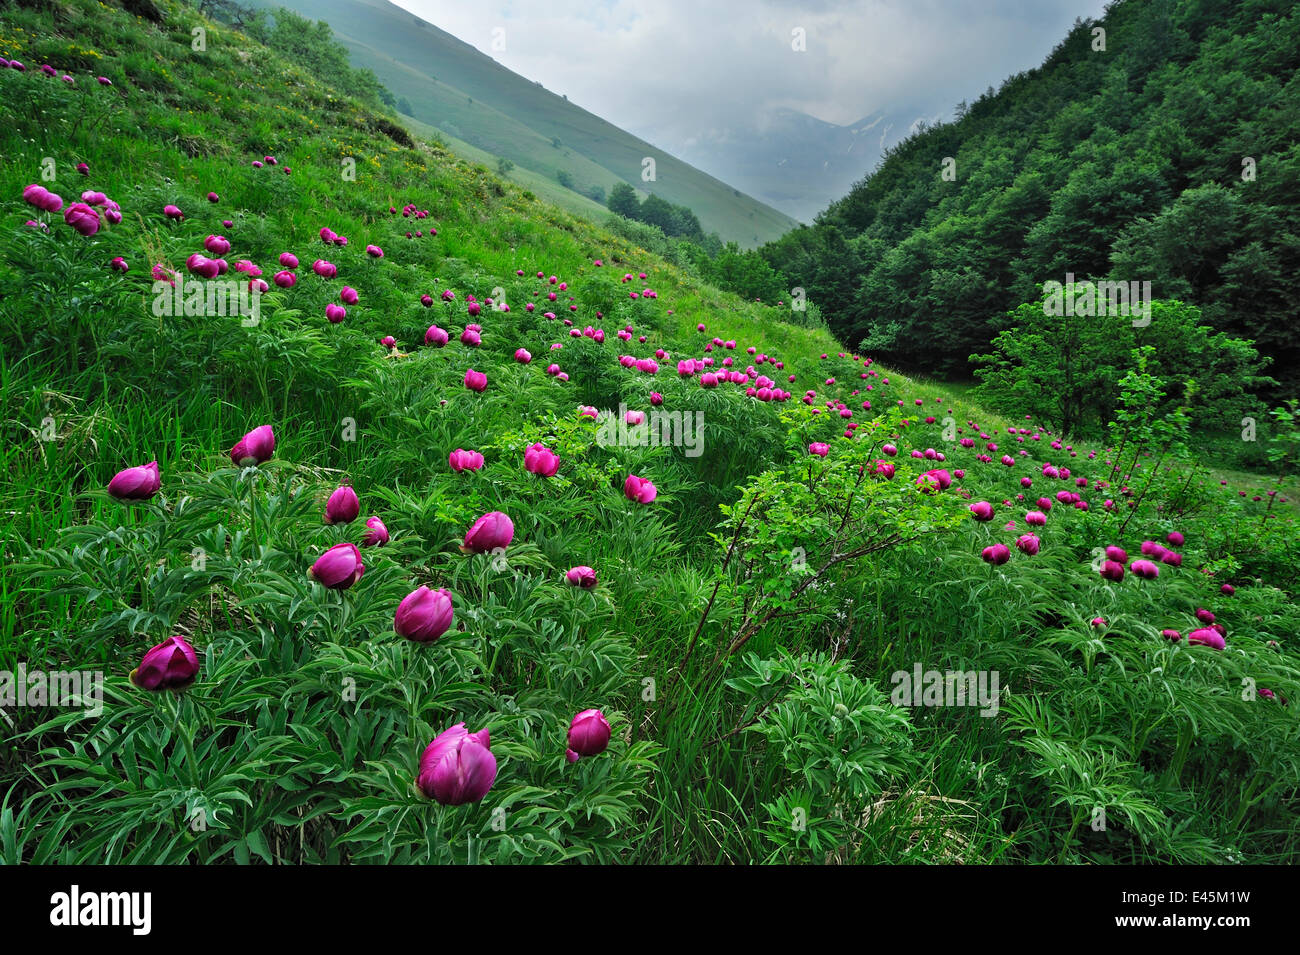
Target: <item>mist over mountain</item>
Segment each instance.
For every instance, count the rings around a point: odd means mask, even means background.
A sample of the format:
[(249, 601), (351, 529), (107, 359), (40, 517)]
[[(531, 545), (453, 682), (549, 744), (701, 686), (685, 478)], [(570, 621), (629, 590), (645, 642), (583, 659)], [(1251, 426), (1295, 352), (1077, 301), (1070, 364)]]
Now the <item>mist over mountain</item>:
[(794, 109), (778, 108), (754, 121), (703, 130), (699, 135), (679, 141), (665, 140), (665, 146), (688, 162), (806, 224), (812, 222), (816, 215), (876, 168), (884, 151), (917, 130), (921, 123), (933, 124), (943, 118), (906, 107), (877, 110), (848, 125), (838, 125)]

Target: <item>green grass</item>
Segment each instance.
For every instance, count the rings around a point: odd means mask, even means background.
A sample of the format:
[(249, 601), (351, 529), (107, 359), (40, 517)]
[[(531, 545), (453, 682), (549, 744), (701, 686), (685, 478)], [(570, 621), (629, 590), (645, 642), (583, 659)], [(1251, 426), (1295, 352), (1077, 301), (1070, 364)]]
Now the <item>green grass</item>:
[[(6, 481), (0, 489), (0, 668), (91, 668), (105, 673), (104, 713), (14, 706), (0, 753), (0, 859), (6, 862), (745, 862), (1034, 863), (1295, 862), (1300, 748), (1291, 708), (1300, 691), (1294, 512), (1239, 498), (1193, 461), (1164, 472), (1132, 464), (1135, 507), (1098, 491), (1109, 451), (1078, 445), (1076, 458), (1005, 430), (1031, 424), (978, 407), (963, 386), (909, 378), (846, 358), (829, 334), (781, 321), (788, 313), (738, 299), (433, 144), (404, 148), (381, 135), (377, 116), (217, 25), (202, 56), (190, 51), (190, 14), (170, 5), (163, 30), (88, 0), (67, 0), (60, 15), (8, 8), (0, 16), (0, 55), (25, 59), (28, 74), (1, 71), (0, 374)], [(155, 317), (149, 265), (180, 267), (212, 232), (271, 275), (282, 250), (299, 255), (298, 284), (266, 295), (259, 327), (218, 315)], [(412, 791), (421, 751), (436, 733), (459, 722), (490, 728), (499, 776), (481, 803), (438, 807)], [(345, 480), (392, 533), (350, 591), (328, 592), (305, 573), (327, 546), (361, 539), (361, 527), (322, 524), (323, 500)], [(650, 410), (653, 391), (667, 410), (704, 414), (707, 441), (698, 459), (680, 447), (602, 446), (578, 405)], [(49, 235), (22, 224), (36, 214), (19, 198), (47, 155), (56, 158), (55, 192), (99, 189), (121, 203), (125, 222), (86, 240), (52, 216)], [(924, 668), (997, 671), (1006, 690), (999, 712), (892, 705), (893, 674)], [(770, 375), (795, 394), (788, 403), (755, 401), (733, 384), (709, 390), (673, 372), (716, 336), (740, 345), (707, 353), (748, 366), (750, 346), (785, 363)], [(1036, 555), (988, 566), (982, 548), (1015, 541), (1036, 498), (1076, 488), (1040, 472), (1048, 460), (1089, 478), (1087, 511), (1056, 503)], [(1163, 539), (1184, 532), (1183, 562), (1150, 581), (1102, 582), (1091, 566), (1097, 548)], [(199, 649), (200, 677), (186, 694), (146, 693), (126, 680), (145, 650), (176, 633)], [(393, 633), (396, 605), (419, 584), (452, 592), (456, 623), (435, 645), (415, 646)], [(515, 520), (504, 569), (458, 548), (471, 521), (493, 509)], [(599, 706), (615, 730), (607, 752), (566, 763), (569, 718)], [(148, 503), (124, 504), (103, 491), (117, 470), (158, 460), (163, 490)], [(263, 422), (277, 431), (276, 456), (259, 470), (232, 468), (226, 449)], [(1224, 652), (1164, 640), (1161, 629), (1190, 631), (1197, 607), (1212, 608), (1229, 633)], [(460, 345), (468, 298), (501, 289), (510, 312), (482, 309), (482, 345)], [(965, 473), (939, 495), (917, 489), (929, 447)], [(536, 271), (567, 283), (575, 328), (603, 328), (603, 345), (541, 317), (571, 314)], [(524, 471), (523, 450), (536, 441), (555, 449), (563, 465), (549, 480)], [(976, 459), (986, 440), (1031, 452), (1012, 468)], [(484, 453), (483, 471), (453, 475), (446, 456), (457, 447)], [(322, 314), (344, 283), (361, 295), (338, 326)], [(628, 473), (656, 483), (654, 504), (632, 504), (622, 492)], [(866, 479), (888, 440), (899, 446), (894, 480)], [(655, 376), (622, 368), (616, 357), (669, 352)], [(565, 569), (594, 566), (601, 583), (590, 593), (566, 585)], [(967, 449), (943, 432), (971, 421), (991, 437)], [(45, 60), (77, 73), (76, 88), (33, 73)], [(445, 349), (421, 345), (433, 322), (453, 333)], [(338, 278), (322, 281), (307, 266), (319, 256), (338, 264)], [(971, 521), (969, 502), (998, 505), (995, 522)], [(462, 385), (468, 366), (489, 375), (481, 396)], [(350, 237), (346, 248), (321, 245), (321, 226)], [(387, 212), (410, 202), (431, 214), (417, 221)], [(1246, 684), (1274, 690), (1288, 705), (1244, 694)], [(113, 79), (111, 90), (86, 84), (87, 71)], [(179, 224), (162, 218), (166, 202), (186, 211)], [(268, 153), (283, 165), (252, 169)]]
[(441, 141), (450, 152), (469, 161), (480, 164), (506, 181), (512, 182), (547, 203), (595, 224), (602, 224), (611, 214), (607, 207), (573, 190), (560, 185), (553, 177), (547, 177), (530, 169), (517, 166), (502, 176), (498, 169), (497, 156), (417, 120), (402, 115), (401, 122), (414, 135), (426, 141)]

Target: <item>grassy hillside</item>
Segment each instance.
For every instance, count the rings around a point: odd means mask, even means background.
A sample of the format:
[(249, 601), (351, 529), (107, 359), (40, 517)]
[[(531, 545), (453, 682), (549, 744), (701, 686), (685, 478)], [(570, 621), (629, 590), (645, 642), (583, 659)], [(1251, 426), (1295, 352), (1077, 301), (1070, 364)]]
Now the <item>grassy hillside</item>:
[[(595, 185), (607, 192), (619, 181), (630, 183), (645, 195), (652, 191), (672, 203), (691, 208), (705, 229), (748, 249), (776, 238), (797, 224), (792, 218), (679, 160), (504, 67), (470, 45), (384, 0), (268, 0), (263, 7), (286, 6), (312, 18), (326, 21), (352, 52), (354, 64), (371, 69), (394, 94), (411, 101), (414, 117), (495, 156), (508, 158), (519, 166), (556, 182), (559, 170), (570, 173), (576, 191), (584, 195)], [(656, 159), (656, 182), (642, 182), (642, 163), (645, 156)], [(507, 38), (507, 42), (527, 42), (525, 37)]]
[(427, 142), (438, 143), (455, 156), (477, 163), (495, 173), (500, 179), (514, 183), (546, 203), (560, 208), (589, 222), (600, 223), (608, 219), (611, 214), (606, 207), (579, 193), (560, 185), (557, 181), (529, 169), (516, 166), (503, 174), (499, 169), (496, 156), (429, 125), (405, 116), (399, 116), (399, 121), (415, 136)]
[[(1113, 448), (1082, 447), (1022, 416), (1000, 418), (935, 384), (900, 377), (775, 309), (737, 299), (431, 144), (400, 145), (389, 122), (237, 33), (207, 23), (206, 50), (193, 49), (193, 12), (164, 1), (160, 24), (90, 0), (0, 11), (0, 77), (0, 401), (3, 405), (0, 600), (0, 861), (13, 862), (1097, 862), (1295, 862), (1300, 834), (1295, 518), (1266, 489), (1226, 488), (1171, 446), (1140, 400), (1125, 406)], [(230, 313), (199, 278), (219, 257), (238, 282), (267, 281), (256, 315)], [(626, 412), (678, 415), (670, 441), (608, 431)], [(79, 692), (17, 692), (18, 669), (90, 675)], [(205, 290), (194, 308), (165, 313), (177, 283)], [(950, 671), (989, 691), (959, 701), (941, 685)], [(484, 537), (479, 518), (507, 514), (513, 534)], [(255, 451), (242, 439), (266, 425), (276, 442)]]

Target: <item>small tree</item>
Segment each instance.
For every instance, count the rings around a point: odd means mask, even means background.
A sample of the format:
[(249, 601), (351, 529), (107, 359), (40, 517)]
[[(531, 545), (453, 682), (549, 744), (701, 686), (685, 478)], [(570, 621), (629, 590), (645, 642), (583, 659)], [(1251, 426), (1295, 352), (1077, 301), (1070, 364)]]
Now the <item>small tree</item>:
[(628, 183), (620, 182), (611, 188), (607, 202), (607, 207), (613, 213), (635, 221), (641, 221), (640, 209), (641, 203), (634, 189)]
[[(1118, 382), (1138, 364), (1134, 349), (1150, 346), (1149, 370), (1168, 385), (1159, 413), (1170, 414), (1185, 394), (1196, 425), (1203, 430), (1222, 429), (1247, 414), (1263, 413), (1251, 390), (1275, 382), (1260, 372), (1268, 359), (1260, 357), (1252, 342), (1233, 338), (1202, 323), (1199, 308), (1179, 301), (1152, 300), (1150, 313), (1139, 320), (1129, 315), (1049, 314), (1043, 303), (1025, 303), (1010, 313), (1007, 328), (993, 339), (991, 353), (970, 356), (980, 380), (978, 399), (999, 410), (1027, 412), (1074, 435), (1099, 434), (1121, 401)], [(1065, 295), (1076, 294), (1069, 286)]]

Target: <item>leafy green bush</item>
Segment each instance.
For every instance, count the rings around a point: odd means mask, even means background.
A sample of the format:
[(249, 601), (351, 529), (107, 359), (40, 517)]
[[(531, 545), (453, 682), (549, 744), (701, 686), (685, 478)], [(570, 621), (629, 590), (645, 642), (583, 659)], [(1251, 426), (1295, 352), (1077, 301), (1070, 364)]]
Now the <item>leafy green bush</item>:
[[(1152, 410), (1155, 415), (1167, 413), (1175, 403), (1185, 404), (1198, 426), (1209, 431), (1238, 426), (1243, 416), (1261, 413), (1262, 405), (1250, 395), (1251, 389), (1274, 382), (1260, 372), (1264, 364), (1250, 342), (1231, 338), (1200, 323), (1200, 310), (1180, 302), (1152, 301), (1150, 316), (1049, 314), (1047, 295), (1041, 303), (1023, 303), (1008, 318), (1009, 328), (994, 337), (992, 353), (970, 356), (981, 384), (975, 397), (1000, 410), (1022, 409), (1057, 425), (1068, 434), (1097, 435), (1113, 415), (1120, 397), (1116, 385), (1127, 371), (1137, 367), (1136, 349), (1149, 348), (1147, 363), (1153, 374), (1167, 382), (1168, 402)], [(1072, 295), (1079, 286), (1067, 286), (1065, 295)]]

